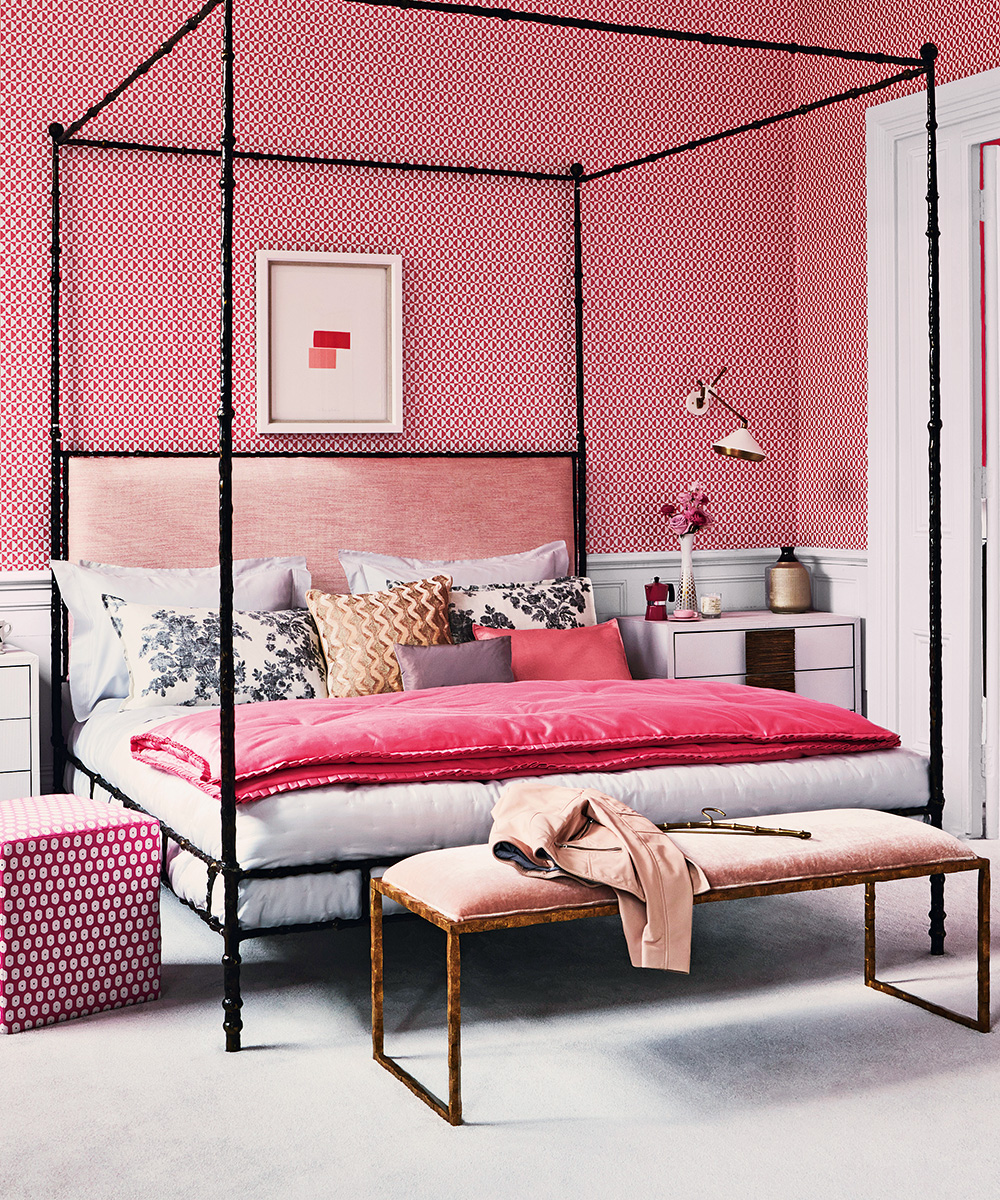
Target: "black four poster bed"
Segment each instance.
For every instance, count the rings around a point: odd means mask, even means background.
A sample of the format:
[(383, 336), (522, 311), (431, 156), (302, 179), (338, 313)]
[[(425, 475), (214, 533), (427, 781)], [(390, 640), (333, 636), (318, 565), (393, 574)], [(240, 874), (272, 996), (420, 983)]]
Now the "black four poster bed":
[[(586, 440), (584, 390), (584, 292), (581, 193), (589, 182), (922, 77), (926, 79), (929, 320), (929, 540), (930, 752), (921, 795), (894, 805), (940, 827), (943, 809), (939, 301), (934, 69), (937, 48), (925, 44), (917, 57), (858, 52), (422, 0), (349, 0), (359, 4), (614, 33), (653, 40), (779, 52), (901, 68), (888, 78), (590, 173), (578, 162), (565, 172), (547, 173), (494, 168), (237, 150), (234, 127), (233, 0), (210, 0), (124, 81), (70, 125), (51, 124), (51, 558), (80, 558), (171, 567), (218, 556), (219, 720), (221, 826), (210, 836), (180, 801), (148, 802), (141, 779), (122, 786), (93, 762), (85, 733), (66, 742), (60, 681), (65, 681), (69, 637), (65, 606), (54, 580), (52, 610), (53, 739), (56, 779), (72, 768), (74, 782), (158, 815), (165, 833), (164, 876), (182, 855), (199, 873), (195, 885), (169, 880), (180, 896), (224, 939), (224, 1026), (227, 1051), (241, 1048), (240, 944), (262, 934), (337, 927), (365, 917), (368, 873), (408, 852), (486, 838), (460, 811), (469, 799), (454, 796), (451, 828), (418, 831), (413, 842), (321, 845), (311, 856), (292, 849), (274, 863), (245, 834), (253, 820), (238, 814), (234, 645), (234, 554), (280, 555), (285, 524), (253, 504), (263, 493), (265, 506), (323, 476), (321, 502), (334, 504), (361, 481), (367, 510), (388, 513), (382, 525), (348, 511), (337, 528), (300, 534), (311, 559), (363, 536), (401, 544), (391, 498), (406, 475), (446, 470), (455, 481), (470, 473), (469, 494), (485, 494), (505, 512), (528, 487), (547, 489), (551, 507), (533, 525), (470, 547), (469, 527), (436, 530), (437, 557), (506, 552), (559, 536), (571, 544), (579, 576), (586, 573)], [(323, 454), (233, 453), (233, 354), (234, 163), (239, 160), (551, 181), (572, 187), (576, 442), (573, 453), (462, 452)], [(61, 159), (79, 147), (221, 160), (221, 316), (218, 454), (100, 453), (63, 447), (60, 402), (62, 292)], [(222, 149), (154, 145), (82, 137), (86, 125), (219, 7), (223, 9)], [(338, 882), (349, 877), (356, 907), (326, 898), (327, 915), (289, 909), (276, 918), (265, 903), (256, 921), (240, 915), (241, 892), (300, 879)], [(181, 471), (186, 505), (156, 547), (147, 535), (171, 485), (154, 486), (166, 467), (177, 493), (175, 473)], [(931, 879), (931, 953), (944, 952), (943, 875)], [(707, 791), (657, 819), (691, 819), (715, 784), (705, 775)], [(758, 813), (777, 808), (769, 764), (751, 764), (764, 773)], [(208, 541), (195, 516), (214, 505), (218, 493), (218, 542)], [(616, 775), (636, 808), (650, 797), (628, 791), (642, 770)], [(488, 820), (489, 789), (479, 796), (476, 821)], [(316, 814), (304, 818), (306, 838), (318, 836)], [(342, 589), (344, 579), (335, 572), (319, 584)], [(884, 795), (866, 800), (871, 807), (892, 807)], [(417, 538), (420, 522), (401, 536)], [(665, 768), (693, 773), (708, 767)], [(738, 771), (734, 763), (713, 770)]]

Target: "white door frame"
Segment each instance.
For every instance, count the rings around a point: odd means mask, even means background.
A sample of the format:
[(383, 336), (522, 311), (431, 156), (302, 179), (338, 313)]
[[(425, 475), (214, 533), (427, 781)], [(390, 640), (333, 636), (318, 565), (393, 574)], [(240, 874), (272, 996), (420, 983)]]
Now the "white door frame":
[(983, 477), (984, 544), (989, 547), (984, 568), (986, 610), (984, 624), (987, 647), (992, 647), (985, 664), (983, 731), (985, 804), (984, 835), (990, 838), (1000, 837), (1000, 651), (1000, 561), (997, 520), (1000, 515), (1000, 145), (982, 147), (983, 183), (981, 220), (983, 235), (983, 279), (986, 323), (981, 336), (985, 343), (984, 397), (987, 447), (991, 449)]
[[(899, 445), (927, 400), (926, 282), (916, 303), (911, 288), (927, 274), (905, 258), (916, 253), (913, 223), (921, 207), (925, 176), (913, 166), (926, 136), (926, 95), (922, 91), (869, 109), (866, 115), (866, 168), (868, 195), (868, 491), (869, 609), (867, 621), (867, 669), (869, 714), (878, 722), (900, 730), (906, 744), (926, 749), (926, 727), (915, 728), (913, 697), (927, 699), (927, 671), (912, 651), (921, 631), (903, 628), (906, 600), (927, 587), (925, 563), (915, 562), (907, 541), (914, 515), (904, 510), (905, 498), (926, 496), (926, 484), (914, 477)], [(1000, 69), (937, 88), (941, 314), (944, 659), (945, 827), (957, 833), (983, 835), (982, 708), (980, 680), (981, 572), (979, 429), (979, 299), (978, 200), (978, 145), (1000, 133)]]

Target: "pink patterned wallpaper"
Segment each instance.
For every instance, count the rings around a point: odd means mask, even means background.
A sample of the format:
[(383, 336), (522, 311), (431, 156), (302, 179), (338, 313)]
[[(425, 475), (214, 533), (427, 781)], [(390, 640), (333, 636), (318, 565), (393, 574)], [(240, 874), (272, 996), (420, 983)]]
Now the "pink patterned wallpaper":
[[(584, 190), (591, 553), (654, 550), (670, 544), (656, 509), (679, 486), (698, 478), (710, 492), (718, 520), (703, 546), (864, 545), (864, 401), (863, 110), (856, 104), (834, 125), (782, 126), (589, 185)], [(314, 167), (239, 164), (236, 218), (236, 441), (239, 448), (570, 448), (574, 422), (571, 189), (563, 184), (466, 179)], [(592, 170), (795, 104), (798, 89), (839, 87), (832, 76), (795, 78), (786, 56), (657, 44), (621, 37), (305, 0), (237, 0), (237, 136), (240, 147), (560, 170), (576, 159)], [(76, 149), (65, 154), (64, 432), (69, 444), (91, 448), (210, 448), (215, 441), (217, 165)], [(0, 436), (0, 569), (39, 569), (47, 560), (48, 350), (48, 122), (74, 120), (191, 14), (191, 0), (150, 0), (127, 14), (109, 0), (16, 0), (4, 38), (13, 118), (5, 131), (12, 257), (0, 299), (8, 335), (0, 345), (7, 396)], [(399, 436), (258, 438), (254, 426), (253, 249), (260, 247), (402, 253), (404, 257), (404, 433)], [(783, 11), (740, 0), (684, 0), (680, 3), (533, 0), (531, 8), (748, 36), (910, 47), (923, 17), (859, 28), (856, 6), (805, 5), (802, 30)], [(90, 135), (208, 146), (218, 143), (218, 114), (202, 101), (219, 93), (217, 14), (87, 128)], [(709, 443), (730, 428), (722, 411), (694, 419), (681, 406), (692, 379), (727, 363), (726, 399), (745, 411), (769, 458), (759, 466), (716, 458)], [(816, 438), (800, 438), (800, 424), (834, 442), (835, 473), (812, 461)], [(821, 215), (809, 195), (841, 194), (846, 177), (849, 195)], [(798, 342), (805, 353), (799, 409)], [(827, 127), (841, 140), (827, 159)]]
[[(866, 275), (864, 99), (821, 111), (802, 120), (796, 154), (799, 177), (799, 343), (801, 352), (799, 390), (801, 433), (796, 489), (798, 496), (798, 538), (801, 544), (851, 548), (865, 546), (867, 514), (866, 409)], [(801, 0), (801, 41), (880, 48), (916, 56), (925, 41), (939, 46), (936, 76), (938, 85), (1000, 66), (1000, 37), (995, 6), (967, 0), (897, 0), (889, 4), (866, 0)], [(840, 89), (843, 69), (814, 60), (799, 70), (802, 101)], [(857, 68), (856, 79), (879, 78), (870, 68)], [(902, 87), (878, 94), (879, 103), (903, 93)], [(830, 195), (841, 197), (834, 205), (826, 201)]]

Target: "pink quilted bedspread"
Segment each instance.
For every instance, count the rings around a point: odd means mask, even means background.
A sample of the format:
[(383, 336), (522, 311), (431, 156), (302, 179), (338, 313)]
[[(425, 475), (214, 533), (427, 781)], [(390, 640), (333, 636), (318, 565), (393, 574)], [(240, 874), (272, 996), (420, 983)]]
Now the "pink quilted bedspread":
[[(481, 684), (345, 699), (291, 700), (240, 705), (236, 710), (237, 799), (244, 802), (276, 792), (329, 783), (397, 782), (465, 778), (483, 779), (704, 762), (745, 762), (893, 748), (900, 738), (848, 710), (784, 692), (723, 683), (692, 683), (661, 680), (610, 681), (537, 681), (508, 684)], [(131, 737), (132, 754), (139, 760), (182, 777), (217, 798), (220, 794), (219, 710), (200, 708)]]

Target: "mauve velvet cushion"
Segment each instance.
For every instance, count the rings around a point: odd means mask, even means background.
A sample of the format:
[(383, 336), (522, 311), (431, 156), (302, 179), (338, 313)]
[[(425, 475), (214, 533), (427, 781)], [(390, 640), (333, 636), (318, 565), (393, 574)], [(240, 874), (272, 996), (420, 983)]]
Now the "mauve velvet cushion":
[(511, 663), (515, 680), (572, 680), (631, 679), (623, 644), (617, 622), (613, 619), (603, 623), (580, 628), (552, 629), (502, 630), (473, 625), (476, 641), (509, 639), (511, 646)]
[(472, 642), (456, 645), (420, 646), (395, 644), (394, 649), (401, 672), (404, 692), (475, 683), (506, 683), (515, 681), (511, 661), (512, 650), (509, 639), (492, 641)]

